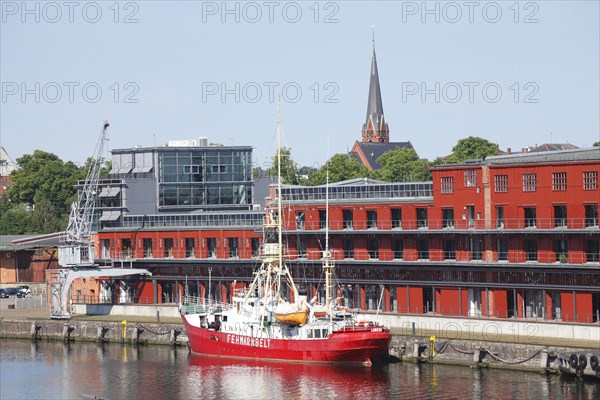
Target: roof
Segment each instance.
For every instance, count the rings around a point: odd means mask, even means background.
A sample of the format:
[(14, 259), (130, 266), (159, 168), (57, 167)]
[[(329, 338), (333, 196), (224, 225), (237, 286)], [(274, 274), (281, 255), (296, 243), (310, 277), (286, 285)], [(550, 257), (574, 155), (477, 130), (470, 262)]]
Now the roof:
[(354, 144), (353, 151), (348, 154), (355, 159), (364, 164), (364, 160), (368, 163), (367, 167), (370, 170), (377, 170), (381, 168), (381, 165), (375, 161), (380, 157), (380, 156), (389, 151), (399, 148), (403, 148), (414, 149), (410, 141), (406, 142), (390, 142), (386, 143), (364, 142), (357, 142)]
[(577, 149), (578, 147), (574, 145), (568, 143), (564, 144), (552, 143), (546, 143), (529, 150), (532, 152), (548, 151), (565, 150)]
[(60, 240), (60, 238), (63, 232), (57, 232), (55, 233), (40, 235), (0, 235), (0, 251), (13, 251), (41, 248), (54, 247), (58, 247)]
[[(379, 81), (377, 63), (376, 58), (375, 49), (373, 46), (373, 52), (369, 88), (369, 93), (366, 118), (366, 123), (368, 123), (369, 117), (374, 114), (377, 116), (383, 116), (383, 110), (381, 93)], [(372, 119), (375, 121), (379, 121), (379, 118), (376, 117)]]
[(493, 165), (531, 163), (554, 162), (600, 161), (600, 147), (592, 147), (590, 148), (579, 148), (567, 150), (530, 152), (487, 157), (484, 163), (487, 165)]
[(0, 176), (8, 176), (13, 170), (17, 168), (17, 164), (15, 162), (1, 145), (0, 148)]

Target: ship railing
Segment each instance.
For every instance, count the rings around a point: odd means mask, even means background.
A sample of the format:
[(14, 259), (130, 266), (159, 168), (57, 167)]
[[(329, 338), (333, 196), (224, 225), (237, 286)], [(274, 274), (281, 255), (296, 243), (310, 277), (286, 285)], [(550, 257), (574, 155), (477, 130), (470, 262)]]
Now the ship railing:
[(225, 311), (231, 307), (231, 305), (226, 303), (221, 302), (211, 299), (207, 299), (203, 297), (191, 296), (184, 296), (181, 308), (183, 314), (209, 313), (213, 313)]

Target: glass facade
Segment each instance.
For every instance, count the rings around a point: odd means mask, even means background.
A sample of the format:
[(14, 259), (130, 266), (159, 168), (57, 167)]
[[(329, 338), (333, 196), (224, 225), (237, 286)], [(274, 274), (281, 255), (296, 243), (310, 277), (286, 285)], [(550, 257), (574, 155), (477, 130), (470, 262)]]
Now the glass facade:
[(236, 149), (220, 147), (213, 148), (185, 148), (161, 149), (158, 154), (158, 163), (159, 207), (165, 208), (176, 207), (194, 208), (200, 206), (249, 205), (252, 201), (252, 182), (251, 149)]

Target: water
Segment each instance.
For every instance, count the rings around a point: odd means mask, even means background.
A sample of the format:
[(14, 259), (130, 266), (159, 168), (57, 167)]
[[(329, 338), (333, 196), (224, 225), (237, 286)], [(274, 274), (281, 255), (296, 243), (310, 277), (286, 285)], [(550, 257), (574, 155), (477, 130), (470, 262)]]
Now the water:
[(304, 365), (234, 361), (192, 356), (186, 350), (160, 346), (135, 347), (110, 344), (43, 342), (33, 343), (29, 341), (2, 339), (0, 343), (0, 399), (77, 399), (99, 397), (110, 399), (356, 399), (364, 400), (385, 399), (600, 399), (600, 384), (557, 375), (498, 370), (480, 370), (467, 367), (405, 363), (368, 367)]

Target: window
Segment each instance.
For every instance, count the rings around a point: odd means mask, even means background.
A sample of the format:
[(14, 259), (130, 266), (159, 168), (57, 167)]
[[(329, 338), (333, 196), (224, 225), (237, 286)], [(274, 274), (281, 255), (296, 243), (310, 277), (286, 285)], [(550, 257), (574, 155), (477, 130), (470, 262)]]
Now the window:
[(533, 239), (529, 239), (525, 241), (525, 246), (526, 260), (529, 261), (537, 261), (537, 241)]
[(239, 242), (238, 238), (230, 238), (229, 241), (229, 258), (238, 258), (239, 254)]
[(207, 238), (207, 250), (208, 258), (216, 258), (216, 238)]
[(464, 173), (464, 179), (465, 187), (473, 187), (477, 185), (477, 170), (469, 169), (471, 170), (465, 170)]
[(354, 240), (352, 239), (344, 239), (343, 242), (343, 246), (344, 258), (349, 259), (353, 259), (354, 257)]
[(585, 212), (585, 226), (588, 227), (598, 227), (598, 205), (596, 204), (586, 204), (585, 206), (584, 204)]
[(425, 208), (416, 208), (417, 222), (417, 227), (420, 228), (424, 228), (428, 227), (428, 222), (427, 209)]
[(467, 207), (466, 205), (467, 216), (467, 220), (468, 228), (474, 228), (475, 226), (475, 207), (472, 205), (468, 205)]
[(449, 194), (454, 192), (454, 177), (441, 177), (441, 193), (444, 194)]
[(443, 242), (444, 256), (444, 260), (455, 260), (456, 258), (456, 245), (454, 240), (448, 239), (444, 239)]
[(496, 227), (499, 228), (504, 228), (504, 206), (496, 206)]
[(298, 238), (296, 244), (296, 249), (298, 254), (298, 258), (306, 258), (307, 255), (306, 244), (302, 238)]
[(498, 239), (498, 261), (508, 261), (508, 239), (505, 239), (501, 238), (503, 239)]
[(417, 242), (417, 248), (418, 258), (421, 260), (428, 260), (429, 258), (429, 247), (428, 240), (426, 239), (419, 239)]
[(590, 240), (586, 241), (586, 262), (593, 262), (597, 263), (599, 260), (599, 242), (595, 240)]
[(394, 228), (401, 228), (402, 224), (402, 209), (391, 209), (391, 227)]
[(583, 174), (583, 186), (584, 190), (598, 190), (598, 171), (584, 171)]
[(393, 239), (392, 242), (392, 246), (393, 258), (396, 259), (403, 259), (403, 241), (400, 239)]
[(104, 259), (112, 258), (110, 256), (110, 240), (108, 239), (102, 239), (101, 242), (101, 257)]
[(327, 214), (326, 210), (319, 210), (319, 229), (325, 229), (326, 227), (327, 219)]
[(351, 210), (342, 210), (343, 216), (343, 229), (352, 229), (353, 225), (353, 211)]
[(305, 216), (304, 212), (298, 211), (295, 213), (296, 225), (296, 229), (301, 230), (303, 230), (305, 227)]
[(152, 252), (152, 239), (145, 238), (144, 240), (143, 238), (143, 247), (144, 257), (147, 258), (151, 258), (153, 257)]
[(373, 210), (368, 210), (367, 213), (367, 228), (369, 229), (373, 229), (377, 228), (377, 211)]
[(443, 224), (443, 228), (449, 228), (454, 227), (454, 209), (449, 208), (451, 209), (442, 209)]
[(534, 207), (525, 207), (524, 210), (525, 223), (525, 227), (536, 227), (536, 208)]
[(131, 251), (132, 249), (131, 244), (131, 240), (129, 239), (122, 239), (122, 257), (125, 258), (130, 258), (131, 256)]
[(251, 238), (252, 257), (259, 257), (260, 253), (260, 239), (258, 238)]
[(566, 263), (568, 260), (568, 244), (566, 240), (556, 240), (555, 243), (555, 249), (556, 261)]
[(563, 191), (567, 189), (567, 176), (566, 172), (554, 172), (556, 173), (552, 173), (552, 190), (555, 191)]
[(558, 205), (554, 206), (554, 226), (557, 227), (566, 227), (567, 223), (567, 206), (563, 205)]
[(369, 239), (367, 242), (367, 251), (370, 259), (377, 259), (378, 257), (378, 240), (376, 239)]
[(482, 260), (482, 248), (483, 250), (482, 239), (479, 237), (473, 237), (471, 240), (471, 259), (479, 261)]
[(536, 174), (523, 174), (523, 191), (527, 192), (536, 191)]
[(495, 192), (508, 192), (508, 175), (496, 175), (494, 176), (495, 188)]
[(185, 255), (188, 259), (195, 256), (195, 239), (193, 238), (186, 238), (185, 241)]
[(164, 257), (167, 258), (172, 258), (174, 255), (174, 244), (173, 239), (164, 239)]

